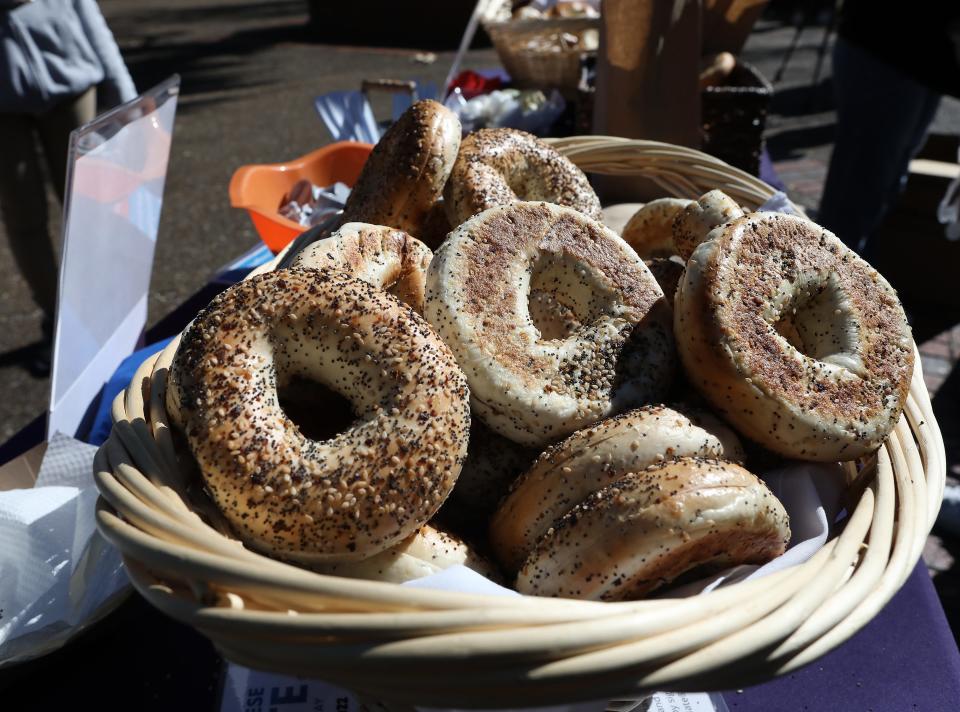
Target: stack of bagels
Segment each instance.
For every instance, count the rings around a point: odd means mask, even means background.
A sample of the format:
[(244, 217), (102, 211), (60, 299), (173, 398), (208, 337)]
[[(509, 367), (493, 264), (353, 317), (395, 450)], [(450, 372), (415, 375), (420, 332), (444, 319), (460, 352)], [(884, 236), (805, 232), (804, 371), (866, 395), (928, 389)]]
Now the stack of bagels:
[[(601, 223), (601, 206), (585, 175), (567, 159), (530, 134), (507, 129), (481, 130), (462, 139), (457, 117), (436, 102), (420, 101), (398, 120), (376, 145), (347, 203), (338, 229), (299, 253), (289, 267), (243, 281), (216, 297), (183, 334), (168, 377), (164, 402), (208, 493), (236, 537), (255, 550), (329, 574), (402, 582), (460, 563), (528, 594), (610, 600), (637, 598), (671, 582), (713, 568), (768, 561), (784, 552), (791, 534), (783, 505), (748, 468), (757, 453), (820, 461), (854, 460), (878, 448), (900, 417), (913, 369), (912, 339), (901, 307), (888, 283), (828, 231), (799, 216), (747, 212), (718, 190), (694, 200), (663, 199), (644, 205), (619, 235)], [(349, 401), (349, 424), (320, 436), (284, 405), (293, 395), (304, 396), (304, 383), (317, 384)], [(306, 418), (323, 421), (333, 411), (332, 396), (308, 402)]]

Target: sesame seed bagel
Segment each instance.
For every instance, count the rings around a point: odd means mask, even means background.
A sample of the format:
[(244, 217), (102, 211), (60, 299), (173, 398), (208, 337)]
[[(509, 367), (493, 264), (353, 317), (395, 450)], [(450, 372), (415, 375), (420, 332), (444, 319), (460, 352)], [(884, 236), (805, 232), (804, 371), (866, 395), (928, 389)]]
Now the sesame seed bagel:
[(331, 575), (398, 583), (425, 577), (456, 565), (461, 565), (471, 569), (490, 579), (498, 580), (500, 575), (490, 561), (477, 553), (461, 538), (431, 526), (425, 525), (399, 544), (364, 560), (325, 564), (314, 567), (318, 572)]
[(512, 128), (479, 129), (464, 139), (444, 192), (445, 207), (451, 226), (458, 226), (473, 216), (491, 207), (505, 205), (515, 201), (543, 201), (570, 207), (595, 220), (602, 218), (600, 202), (583, 172), (567, 158), (531, 134)]
[(342, 223), (359, 222), (394, 227), (419, 237), (427, 227), (430, 212), (441, 195), (457, 156), (460, 145), (461, 125), (455, 114), (436, 101), (423, 100), (415, 103), (386, 131), (369, 156), (353, 188), (344, 208)]
[(402, 231), (389, 227), (359, 223), (347, 223), (327, 238), (310, 245), (296, 257), (291, 266), (320, 269), (339, 269), (380, 289), (387, 291), (422, 315), (426, 270), (432, 258), (432, 252), (426, 245)]
[(696, 247), (707, 238), (708, 234), (715, 228), (743, 216), (744, 212), (738, 204), (720, 190), (713, 190), (700, 197), (697, 201), (693, 201), (677, 213), (673, 225), (673, 236), (676, 252), (684, 261), (688, 260)]
[[(180, 412), (186, 439), (212, 498), (245, 544), (278, 557), (306, 563), (362, 559), (393, 546), (416, 531), (434, 514), (452, 489), (466, 453), (470, 419), (467, 383), (449, 351), (424, 320), (391, 296), (341, 272), (291, 269), (267, 273), (233, 286), (214, 299), (186, 331), (174, 357), (167, 394), (169, 409)], [(297, 378), (320, 383), (348, 399), (356, 419), (346, 431), (326, 440), (308, 439), (282, 409), (278, 393)]]
[(673, 226), (678, 214), (694, 201), (675, 198), (662, 198), (647, 203), (632, 216), (622, 230), (621, 237), (644, 259), (668, 257), (678, 254), (674, 243)]
[[(448, 344), (468, 378), (474, 411), (490, 428), (515, 442), (540, 447), (611, 414), (662, 399), (671, 382), (674, 361), (670, 310), (658, 285), (637, 255), (615, 233), (570, 208), (544, 203), (514, 203), (484, 211), (453, 231), (436, 253), (428, 271), (425, 316)], [(537, 321), (527, 295), (547, 291), (570, 311), (571, 319)]]
[(808, 460), (831, 461), (855, 459), (878, 448), (900, 417), (913, 371), (914, 355), (911, 333), (902, 308), (892, 287), (869, 265), (831, 233), (805, 218), (773, 213), (753, 213), (714, 230), (692, 254), (675, 298), (675, 333), (688, 378), (726, 420), (746, 436), (784, 456)]
[(516, 589), (525, 594), (613, 601), (641, 597), (700, 565), (720, 568), (743, 564), (763, 564), (783, 553), (790, 537), (789, 518), (781, 503), (754, 474), (731, 462), (685, 457), (642, 472), (628, 474), (592, 494), (566, 514), (538, 543), (518, 574)]
[(669, 459), (681, 457), (710, 457), (743, 462), (744, 454), (737, 436), (716, 418), (702, 411), (690, 411), (689, 415), (662, 405), (656, 405), (630, 411), (577, 432), (544, 452), (528, 471), (519, 477), (491, 520), (490, 540), (497, 557), (507, 571), (516, 571), (546, 532), (569, 511), (592, 493), (616, 481), (627, 473), (640, 471)]

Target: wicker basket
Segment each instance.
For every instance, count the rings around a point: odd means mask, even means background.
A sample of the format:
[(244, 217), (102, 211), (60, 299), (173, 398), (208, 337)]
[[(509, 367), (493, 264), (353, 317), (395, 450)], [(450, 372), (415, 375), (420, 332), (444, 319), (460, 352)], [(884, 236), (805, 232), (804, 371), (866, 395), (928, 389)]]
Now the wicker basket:
[(498, 0), (491, 0), (483, 11), (481, 22), (497, 51), (500, 60), (516, 86), (523, 88), (555, 88), (570, 96), (575, 93), (581, 77), (581, 64), (583, 56), (592, 53), (579, 48), (558, 48), (554, 51), (542, 51), (530, 49), (528, 45), (529, 41), (562, 33), (578, 35), (587, 30), (600, 30), (600, 18), (555, 18), (512, 20), (497, 19)]
[[(701, 150), (755, 176), (759, 175), (760, 158), (763, 148), (767, 113), (773, 97), (773, 87), (755, 67), (738, 59), (728, 82), (722, 85), (707, 87), (701, 90)], [(595, 86), (586, 81), (578, 87), (574, 97), (574, 125), (580, 133), (589, 133), (592, 128), (596, 93)]]
[[(764, 578), (735, 584), (694, 598), (608, 603), (526, 597), (497, 597), (421, 589), (320, 575), (261, 556), (217, 532), (215, 514), (196, 501), (181, 468), (163, 405), (165, 376), (177, 343), (142, 365), (129, 388), (113, 404), (114, 429), (95, 460), (95, 477), (102, 496), (97, 511), (99, 529), (122, 553), (134, 585), (153, 605), (211, 638), (226, 658), (256, 668), (324, 679), (393, 705), (418, 704), (434, 707), (516, 707), (635, 695), (651, 689), (727, 689), (767, 680), (805, 665), (843, 642), (869, 621), (899, 589), (915, 564), (939, 508), (946, 474), (943, 445), (922, 377), (919, 357), (903, 417), (883, 447), (864, 462), (848, 464), (850, 517), (842, 531), (808, 562)], [(756, 179), (700, 152), (663, 144), (605, 137), (560, 139), (553, 144), (589, 172), (649, 176), (671, 195), (692, 197), (720, 187), (749, 208), (757, 208), (773, 191)]]
[(773, 87), (755, 67), (739, 59), (727, 82), (719, 86), (706, 87), (701, 93), (702, 150), (754, 175), (758, 175), (760, 155), (763, 147), (763, 137), (768, 109), (773, 97)]

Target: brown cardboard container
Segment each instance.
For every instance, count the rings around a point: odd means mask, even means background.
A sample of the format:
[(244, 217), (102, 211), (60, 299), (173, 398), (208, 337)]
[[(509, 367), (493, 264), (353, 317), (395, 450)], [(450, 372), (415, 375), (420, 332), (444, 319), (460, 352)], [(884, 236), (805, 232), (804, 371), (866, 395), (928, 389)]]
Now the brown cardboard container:
[[(698, 78), (701, 52), (701, 3), (697, 0), (603, 0), (593, 119), (593, 134), (645, 139), (698, 148), (700, 143), (701, 98)], [(607, 177), (597, 180), (596, 185), (603, 203), (656, 198), (661, 192), (645, 178)]]
[(18, 489), (31, 489), (35, 485), (43, 457), (47, 448), (47, 442), (42, 442), (25, 453), (0, 466), (0, 491), (8, 491)]
[(703, 7), (702, 54), (706, 55), (726, 51), (739, 55), (754, 25), (770, 0), (704, 0)]

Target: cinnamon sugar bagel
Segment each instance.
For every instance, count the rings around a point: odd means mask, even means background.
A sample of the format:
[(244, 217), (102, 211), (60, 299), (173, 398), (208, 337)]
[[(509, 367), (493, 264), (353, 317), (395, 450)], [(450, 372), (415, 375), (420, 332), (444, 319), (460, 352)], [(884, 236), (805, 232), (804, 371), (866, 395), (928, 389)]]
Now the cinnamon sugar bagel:
[(595, 220), (602, 218), (600, 202), (583, 172), (567, 158), (531, 134), (513, 128), (480, 129), (464, 139), (444, 192), (444, 201), (451, 226), (458, 226), (473, 216), (491, 207), (505, 205), (515, 201), (543, 201), (570, 207)]
[(663, 198), (649, 202), (639, 209), (628, 221), (621, 232), (623, 239), (645, 260), (653, 258), (668, 258), (678, 253), (674, 242), (673, 225), (679, 213), (695, 201), (675, 198)]
[[(611, 414), (661, 399), (669, 387), (674, 361), (669, 309), (660, 289), (641, 260), (615, 233), (570, 208), (544, 203), (514, 203), (484, 211), (453, 231), (435, 255), (428, 271), (425, 316), (453, 351), (470, 384), (473, 409), (491, 429), (521, 444), (541, 446)], [(535, 291), (548, 292), (568, 310), (569, 319), (537, 323), (532, 318), (527, 296)]]
[(627, 473), (643, 471), (648, 467), (677, 457), (711, 457), (743, 462), (744, 454), (736, 435), (717, 419), (702, 411), (690, 411), (689, 416), (666, 406), (656, 405), (630, 411), (577, 432), (544, 452), (530, 468), (518, 478), (492, 519), (490, 525), (490, 541), (496, 555), (507, 571), (515, 572), (538, 542), (559, 519), (593, 492), (613, 483)]
[(395, 227), (419, 238), (428, 227), (430, 213), (441, 194), (457, 156), (460, 145), (461, 126), (455, 114), (436, 101), (423, 100), (415, 103), (386, 131), (369, 156), (348, 198), (342, 217), (342, 223), (358, 222)]
[(820, 461), (852, 460), (878, 448), (899, 419), (913, 373), (914, 353), (910, 330), (894, 290), (874, 269), (829, 232), (805, 218), (773, 213), (753, 213), (713, 230), (691, 256), (676, 296), (675, 329), (678, 346), (689, 379), (727, 420), (747, 436), (783, 456)]
[[(186, 439), (209, 493), (242, 540), (254, 548), (282, 558), (308, 563), (363, 559), (391, 547), (412, 534), (430, 518), (451, 491), (466, 453), (470, 420), (467, 383), (449, 351), (425, 321), (394, 298), (360, 280), (334, 271), (291, 269), (267, 273), (235, 285), (214, 299), (187, 329), (175, 355), (166, 394), (169, 411), (179, 413)], [(297, 378), (321, 384), (349, 399), (356, 419), (347, 430), (328, 440), (310, 440), (281, 408), (278, 393)]]
[(426, 245), (402, 231), (389, 227), (359, 223), (346, 223), (328, 238), (309, 245), (292, 263), (293, 267), (325, 269), (339, 269), (395, 296), (422, 314), (426, 271), (433, 254)]
[(637, 473), (630, 473), (592, 494), (566, 514), (538, 543), (522, 567), (517, 578), (517, 589), (524, 594), (603, 600), (620, 600), (640, 597), (694, 568), (706, 565), (718, 568), (742, 564), (763, 564), (783, 553), (790, 537), (789, 519), (782, 505), (759, 479), (740, 466), (729, 462), (683, 457)]

